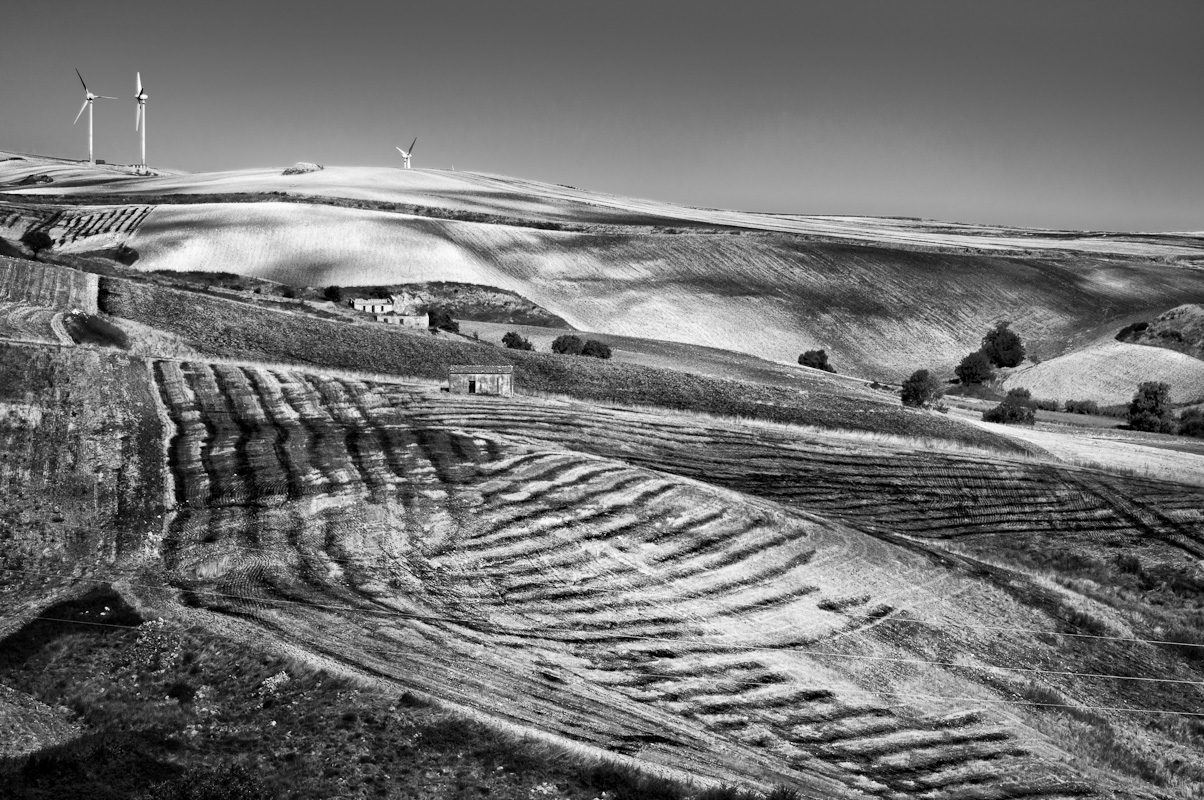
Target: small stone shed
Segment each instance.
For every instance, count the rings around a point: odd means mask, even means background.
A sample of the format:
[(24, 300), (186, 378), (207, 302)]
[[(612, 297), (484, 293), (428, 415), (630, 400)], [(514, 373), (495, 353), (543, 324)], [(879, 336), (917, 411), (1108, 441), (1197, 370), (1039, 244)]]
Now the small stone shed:
[(450, 392), (454, 394), (481, 394), (511, 396), (513, 392), (513, 366), (475, 365), (451, 365), (448, 369), (448, 383)]
[(428, 329), (430, 325), (429, 314), (393, 314), (377, 314), (375, 317), (376, 321), (381, 323), (399, 325), (407, 328), (424, 329)]

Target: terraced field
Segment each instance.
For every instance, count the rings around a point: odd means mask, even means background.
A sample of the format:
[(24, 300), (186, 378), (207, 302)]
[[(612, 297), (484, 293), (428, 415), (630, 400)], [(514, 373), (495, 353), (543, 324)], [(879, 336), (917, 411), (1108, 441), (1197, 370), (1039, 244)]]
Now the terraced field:
[[(978, 458), (900, 452), (868, 444), (845, 455), (823, 436), (790, 445), (767, 434), (692, 424), (641, 425), (640, 415), (518, 400), (489, 403), (315, 375), (159, 360), (154, 375), (175, 432), (168, 449), (177, 506), (163, 544), (165, 566), (186, 603), (253, 621), (284, 641), (497, 719), (704, 776), (795, 784), (826, 796), (1063, 797), (1103, 792), (1124, 782), (1091, 756), (1068, 756), (1048, 733), (1050, 710), (1026, 695), (1033, 683), (1143, 754), (1150, 743), (1136, 721), (1114, 707), (1199, 708), (1193, 691), (1141, 684), (1151, 667), (1193, 681), (1192, 670), (1153, 645), (1064, 639), (1075, 627), (1069, 609), (1100, 605), (1021, 574), (933, 549), (912, 536), (1026, 535), (1064, 518), (1086, 536), (1142, 537), (1169, 554), (1199, 546), (1189, 531), (1201, 500), (1150, 483), (1135, 487), (1018, 462), (985, 467)], [(1003, 507), (992, 486), (1026, 492), (1047, 514), (1033, 523)], [(991, 628), (1023, 619), (1027, 635), (1002, 637)], [(943, 516), (950, 521), (926, 534), (920, 519)], [(1184, 748), (1163, 740), (1158, 746), (1180, 758)], [(1198, 754), (1179, 770), (1201, 770)], [(716, 483), (758, 492), (741, 495)]]
[(29, 231), (43, 231), (50, 235), (56, 249), (63, 251), (104, 248), (121, 243), (138, 228), (151, 212), (151, 206), (137, 205), (54, 207), (0, 203), (0, 226), (9, 238), (16, 240)]
[(96, 314), (97, 277), (71, 269), (24, 260), (0, 257), (0, 338), (29, 340), (70, 344), (72, 340), (62, 326), (62, 316), (75, 308), (91, 314)]

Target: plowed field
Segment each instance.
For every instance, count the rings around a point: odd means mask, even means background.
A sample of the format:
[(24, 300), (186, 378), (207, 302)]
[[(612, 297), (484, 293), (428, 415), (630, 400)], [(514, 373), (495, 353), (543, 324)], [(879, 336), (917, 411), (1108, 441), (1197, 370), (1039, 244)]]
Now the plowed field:
[[(615, 752), (717, 778), (790, 783), (828, 794), (1047, 797), (1092, 793), (1114, 782), (1087, 758), (1068, 766), (1025, 689), (1034, 680), (1068, 705), (1197, 707), (1190, 696), (1138, 683), (1151, 664), (1190, 678), (1188, 667), (1150, 646), (1064, 639), (1083, 604), (1112, 621), (1115, 615), (1084, 597), (1017, 573), (932, 550), (914, 537), (1032, 536), (1052, 532), (1142, 542), (1172, 559), (1185, 549), (1198, 554), (1197, 496), (1154, 482), (1129, 485), (1100, 475), (937, 454), (909, 454), (867, 444), (842, 454), (832, 438), (788, 443), (762, 433), (670, 424), (663, 431), (638, 416), (526, 401), (472, 401), (305, 374), (196, 363), (157, 362), (154, 375), (176, 432), (168, 449), (178, 507), (164, 539), (165, 568), (187, 603), (252, 620), (286, 642), (347, 662), (486, 715)], [(1129, 741), (1133, 721), (1116, 711), (1075, 710)], [(1033, 630), (1003, 638), (989, 629), (1005, 620)]]
[(0, 257), (0, 338), (55, 342), (70, 344), (71, 340), (61, 325), (62, 315), (76, 309), (92, 314), (96, 314), (97, 276), (61, 267), (23, 260)]

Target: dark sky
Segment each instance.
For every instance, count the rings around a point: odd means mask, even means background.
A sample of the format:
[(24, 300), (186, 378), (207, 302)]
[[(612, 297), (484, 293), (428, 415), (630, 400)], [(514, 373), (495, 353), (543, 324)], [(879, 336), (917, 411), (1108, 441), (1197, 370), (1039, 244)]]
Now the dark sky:
[(96, 156), (120, 163), (137, 161), (133, 98), (135, 71), (140, 69), (149, 94), (148, 162), (193, 171), (287, 165), (299, 160), (345, 165), (399, 165), (395, 147), (419, 136), (414, 165), (492, 172), (692, 205), (800, 213), (916, 216), (949, 220), (1113, 230), (1204, 230), (1204, 2), (917, 1), (735, 2), (652, 0), (645, 2), (304, 2), (140, 2), (4, 0), (5, 42), (0, 54), (0, 148), (86, 158), (86, 120), (70, 124), (84, 98), (73, 69), (78, 66), (93, 90), (121, 98), (96, 104)]

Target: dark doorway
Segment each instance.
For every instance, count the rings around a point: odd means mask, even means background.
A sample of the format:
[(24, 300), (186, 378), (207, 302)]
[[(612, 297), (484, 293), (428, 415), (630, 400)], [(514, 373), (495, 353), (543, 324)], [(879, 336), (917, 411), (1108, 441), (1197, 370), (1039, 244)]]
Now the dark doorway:
[(475, 378), (470, 378), (468, 381), (468, 393), (472, 394), (476, 392), (477, 387), (477, 383)]

